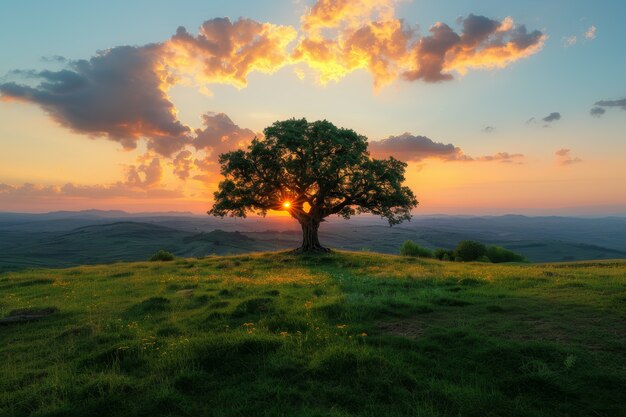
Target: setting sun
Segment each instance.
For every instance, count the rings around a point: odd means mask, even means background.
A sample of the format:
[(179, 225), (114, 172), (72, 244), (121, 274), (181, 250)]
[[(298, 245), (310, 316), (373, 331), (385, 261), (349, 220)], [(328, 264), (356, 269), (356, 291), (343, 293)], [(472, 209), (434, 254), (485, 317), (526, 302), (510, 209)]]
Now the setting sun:
[(286, 209), (289, 209), (291, 207), (291, 203), (288, 201), (287, 201), (283, 203), (283, 207)]

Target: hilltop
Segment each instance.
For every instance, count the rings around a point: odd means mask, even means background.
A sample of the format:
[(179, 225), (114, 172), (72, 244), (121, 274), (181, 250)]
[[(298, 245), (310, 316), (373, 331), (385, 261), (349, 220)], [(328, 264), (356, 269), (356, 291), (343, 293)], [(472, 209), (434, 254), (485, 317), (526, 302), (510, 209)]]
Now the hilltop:
[(0, 416), (144, 415), (393, 416), (616, 416), (623, 415), (626, 356), (626, 260), (533, 265), (504, 265), (451, 263), (379, 254), (336, 252), (330, 255), (310, 257), (279, 253), (180, 259), (170, 262), (139, 262), (57, 269), (26, 270), (0, 274), (0, 317), (30, 314), (28, 310), (46, 312), (38, 321), (0, 325)]

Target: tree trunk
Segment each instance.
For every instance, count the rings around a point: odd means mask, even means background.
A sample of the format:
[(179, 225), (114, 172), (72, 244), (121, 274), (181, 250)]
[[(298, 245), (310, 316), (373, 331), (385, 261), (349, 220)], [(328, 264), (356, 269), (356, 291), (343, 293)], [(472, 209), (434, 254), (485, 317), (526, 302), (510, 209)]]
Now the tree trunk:
[(300, 223), (302, 228), (303, 236), (302, 244), (300, 248), (296, 249), (296, 252), (302, 253), (309, 252), (330, 252), (330, 249), (323, 247), (320, 243), (318, 237), (318, 231), (320, 222), (313, 219), (307, 219)]

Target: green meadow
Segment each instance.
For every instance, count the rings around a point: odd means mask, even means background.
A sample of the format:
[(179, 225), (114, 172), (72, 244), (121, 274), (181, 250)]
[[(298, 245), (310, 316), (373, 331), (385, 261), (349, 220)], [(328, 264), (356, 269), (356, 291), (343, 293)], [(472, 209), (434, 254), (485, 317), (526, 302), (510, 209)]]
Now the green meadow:
[(36, 321), (0, 325), (0, 416), (201, 416), (626, 416), (626, 260), (551, 264), (511, 264), (455, 263), (369, 253), (335, 252), (329, 255), (305, 256), (277, 253), (181, 259), (168, 262), (143, 262), (6, 272), (0, 275), (0, 317), (16, 316), (16, 310), (55, 308), (55, 312)]

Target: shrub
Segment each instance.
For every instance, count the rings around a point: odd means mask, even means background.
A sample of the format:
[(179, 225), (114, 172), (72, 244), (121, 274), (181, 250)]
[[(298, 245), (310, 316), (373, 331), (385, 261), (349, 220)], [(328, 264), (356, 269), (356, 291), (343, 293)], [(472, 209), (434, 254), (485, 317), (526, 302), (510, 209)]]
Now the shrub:
[(410, 240), (406, 240), (403, 244), (400, 249), (400, 254), (404, 256), (408, 256), (428, 258), (433, 258), (433, 253), (429, 249), (422, 247), (415, 243)]
[(433, 255), (436, 259), (443, 260), (448, 260), (452, 259), (454, 255), (454, 251), (453, 250), (438, 248), (440, 249), (436, 249), (433, 253)]
[(158, 250), (150, 259), (150, 261), (170, 261), (174, 260), (175, 256), (171, 253), (167, 251), (163, 250)]
[(496, 246), (487, 247), (486, 255), (492, 263), (513, 262), (522, 262), (526, 259), (521, 255), (509, 250), (502, 247)]
[(482, 257), (486, 255), (487, 249), (485, 245), (479, 242), (468, 240), (460, 241), (455, 250), (456, 257), (461, 259), (461, 261), (468, 262), (475, 261)]

